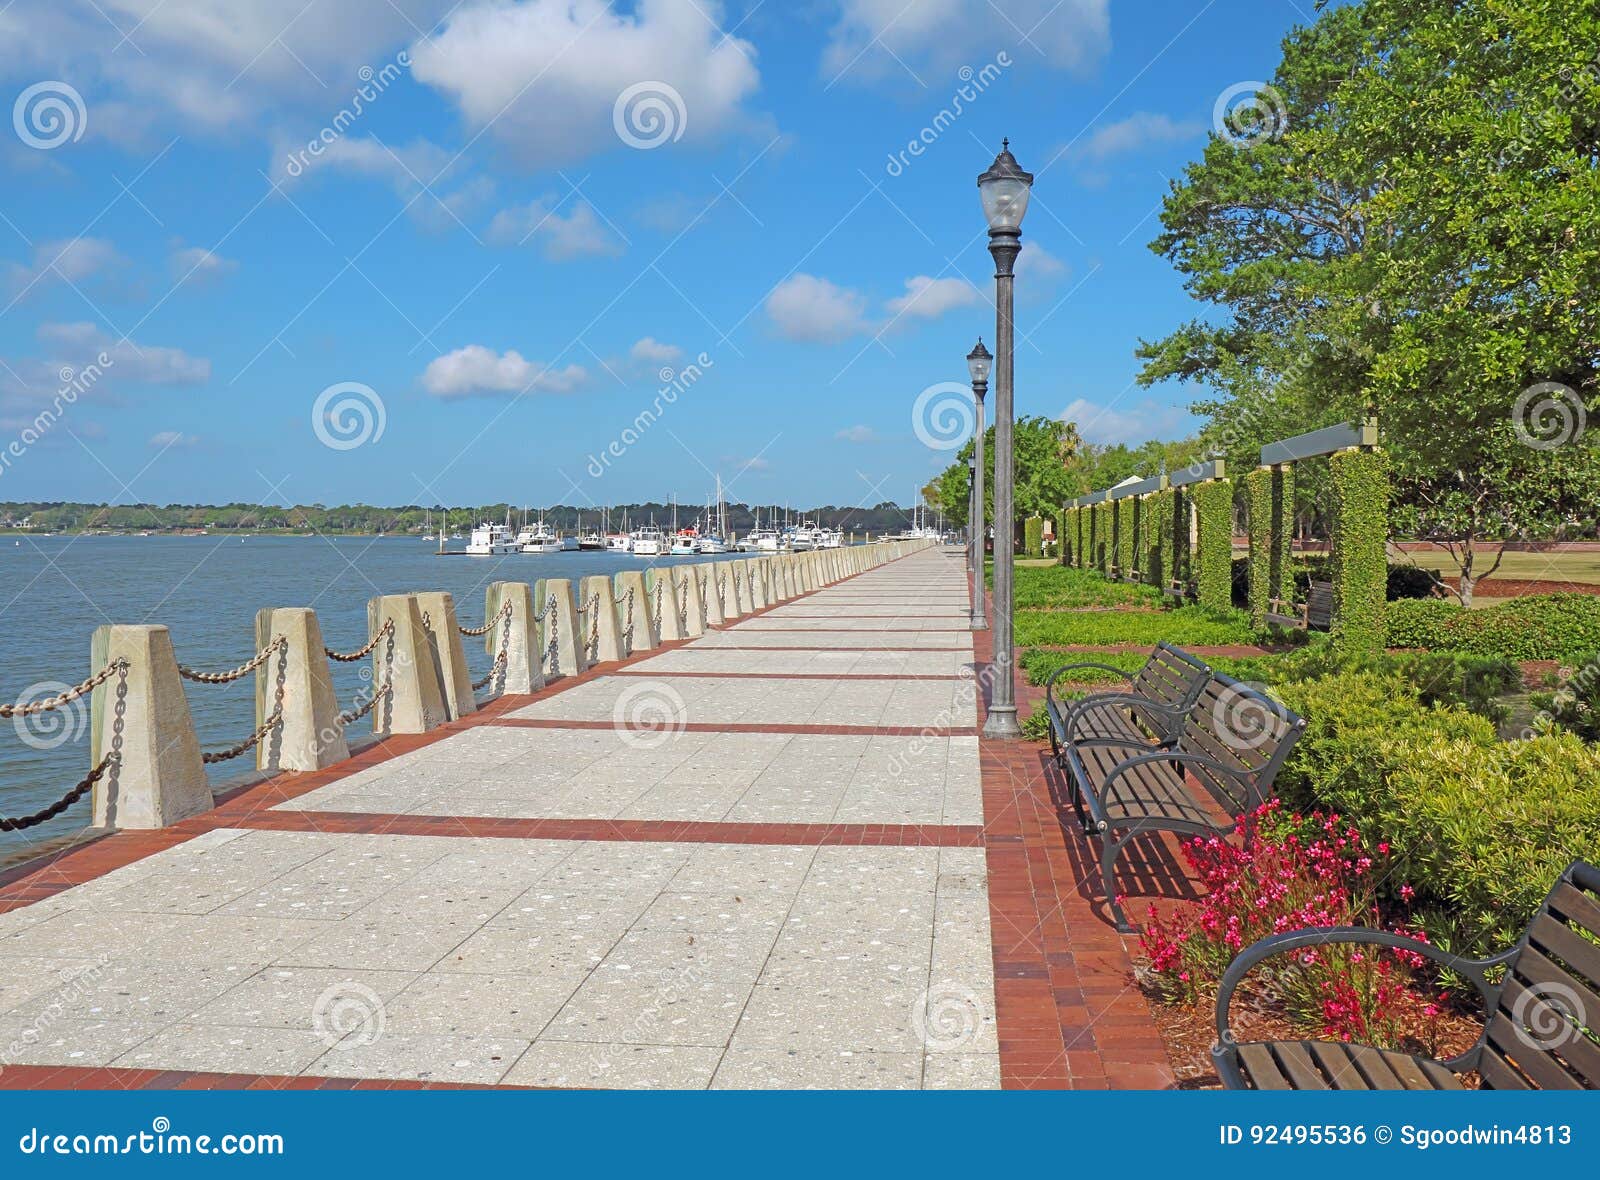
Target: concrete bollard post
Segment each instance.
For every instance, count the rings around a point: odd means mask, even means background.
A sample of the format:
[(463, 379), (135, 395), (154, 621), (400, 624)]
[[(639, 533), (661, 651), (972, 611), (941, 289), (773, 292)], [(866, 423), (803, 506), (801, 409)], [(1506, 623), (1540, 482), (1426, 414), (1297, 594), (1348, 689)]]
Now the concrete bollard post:
[(142, 829), (164, 827), (212, 808), (214, 802), (167, 627), (156, 625), (106, 625), (96, 628), (91, 639), (91, 669), (96, 672), (121, 659), (127, 665), (92, 690), (90, 701), (91, 768), (114, 755), (92, 789), (92, 822), (96, 827)]
[(259, 770), (315, 771), (350, 757), (332, 683), (330, 667), (317, 615), (311, 608), (264, 608), (257, 613), (254, 626), (255, 645), (261, 651), (281, 636), (287, 646), (255, 670), (255, 725), (264, 725), (275, 709), (281, 708), (281, 721), (256, 746), (256, 765)]
[(449, 720), (457, 720), (477, 711), (470, 669), (467, 663), (463, 641), (451, 592), (428, 591), (415, 593), (438, 674), (440, 694)]
[[(544, 615), (541, 626), (541, 651), (548, 675), (573, 676), (581, 674), (587, 667), (586, 653), (582, 645), (582, 635), (573, 585), (571, 579), (543, 579), (535, 583), (534, 600), (538, 610), (548, 610), (552, 596), (555, 600), (554, 617)], [(552, 637), (554, 641), (553, 663), (551, 658)]]
[(622, 660), (627, 653), (623, 637), (622, 606), (618, 603), (611, 578), (604, 575), (593, 575), (582, 578), (579, 585), (586, 626), (585, 639), (589, 644), (588, 652), (590, 664)]
[(679, 640), (687, 637), (684, 613), (679, 597), (677, 581), (670, 567), (652, 567), (647, 573), (647, 580), (652, 596), (652, 607), (659, 613), (656, 619), (657, 633), (660, 641)]
[(375, 635), (389, 622), (394, 629), (374, 647), (371, 692), (378, 693), (388, 686), (371, 711), (373, 733), (382, 736), (393, 733), (424, 733), (446, 722), (448, 716), (431, 642), (422, 625), (421, 608), (414, 594), (398, 594), (373, 597), (368, 604), (369, 635)]
[(706, 613), (704, 596), (702, 590), (702, 575), (699, 563), (683, 565), (679, 587), (680, 604), (685, 622), (686, 637), (696, 637), (704, 634), (706, 627)]
[(726, 562), (710, 562), (703, 567), (705, 575), (704, 590), (704, 601), (705, 619), (707, 628), (724, 625), (726, 621), (723, 604), (726, 591)]
[(720, 585), (723, 593), (723, 612), (725, 622), (732, 622), (749, 612), (749, 592), (746, 584), (745, 559), (737, 559), (719, 564), (721, 579)]
[(763, 571), (770, 559), (766, 558), (747, 559), (742, 562), (742, 587), (746, 594), (745, 605), (746, 613), (762, 610), (768, 605), (766, 598)]
[[(485, 593), (485, 620), (496, 620), (484, 636), (485, 649), (494, 659), (504, 652), (504, 666), (498, 678), (501, 694), (525, 695), (539, 691), (545, 684), (532, 586), (524, 582), (499, 581), (488, 584)], [(510, 604), (509, 616), (501, 619), (501, 612)], [(497, 680), (491, 679), (489, 687), (493, 688)]]
[[(655, 649), (660, 646), (654, 616), (653, 601), (646, 587), (644, 570), (628, 570), (616, 574), (616, 596), (620, 601), (619, 610), (622, 621), (622, 638), (628, 654)], [(633, 601), (629, 607), (629, 595)], [(628, 616), (631, 609), (631, 624)]]
[(771, 598), (778, 602), (785, 602), (795, 597), (794, 568), (794, 558), (790, 555), (783, 555), (777, 560), (775, 572), (778, 584), (772, 593)]

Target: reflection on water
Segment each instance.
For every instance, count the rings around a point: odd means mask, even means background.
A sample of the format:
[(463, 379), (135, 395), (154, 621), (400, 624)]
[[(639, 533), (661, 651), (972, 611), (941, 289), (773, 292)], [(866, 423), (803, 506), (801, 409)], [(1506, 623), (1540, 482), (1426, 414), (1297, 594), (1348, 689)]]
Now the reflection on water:
[[(170, 627), (179, 662), (206, 671), (232, 669), (254, 654), (254, 616), (261, 607), (308, 606), (316, 610), (327, 646), (350, 651), (366, 642), (366, 601), (376, 594), (443, 589), (453, 593), (461, 626), (482, 625), (485, 587), (492, 581), (584, 576), (645, 567), (736, 559), (744, 555), (644, 559), (603, 551), (488, 557), (436, 556), (431, 545), (416, 538), (325, 537), (208, 537), (70, 537), (0, 538), (0, 700), (12, 702), (52, 695), (88, 676), (91, 631), (105, 623), (159, 623)], [(89, 768), (89, 734), (86, 707), (0, 723), (0, 815), (29, 814), (59, 799)], [(229, 685), (184, 684), (203, 749), (221, 749), (248, 735), (254, 726), (253, 675)], [(25, 833), (0, 833), (0, 861), (29, 845), (75, 831), (89, 822), (87, 798), (61, 816)], [(343, 708), (355, 701), (364, 662), (333, 664), (334, 689)], [(248, 756), (210, 768), (214, 784), (253, 770), (253, 759)], [(474, 680), (488, 670), (491, 658), (479, 640), (464, 643)], [(355, 734), (369, 732), (369, 720), (355, 723)]]

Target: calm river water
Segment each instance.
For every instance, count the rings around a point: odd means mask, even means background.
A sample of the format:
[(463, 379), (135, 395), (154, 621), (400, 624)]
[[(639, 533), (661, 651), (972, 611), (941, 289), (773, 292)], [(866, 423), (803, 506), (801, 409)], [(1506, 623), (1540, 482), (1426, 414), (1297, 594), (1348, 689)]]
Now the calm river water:
[[(210, 535), (187, 537), (84, 536), (0, 538), (0, 700), (39, 699), (88, 675), (91, 632), (104, 623), (159, 623), (170, 627), (179, 662), (201, 670), (227, 670), (254, 654), (254, 615), (263, 606), (311, 606), (317, 612), (326, 644), (351, 651), (366, 642), (366, 603), (373, 595), (418, 590), (450, 590), (462, 626), (482, 625), (485, 587), (492, 581), (573, 578), (646, 566), (652, 560), (601, 551), (495, 557), (439, 556), (420, 538), (325, 537), (247, 537)], [(28, 814), (58, 799), (89, 770), (87, 708), (71, 706), (44, 719), (0, 721), (0, 815)], [(203, 749), (223, 748), (254, 729), (252, 675), (228, 686), (184, 683)], [(37, 844), (85, 827), (90, 810), (87, 798), (61, 816), (24, 833), (0, 833), (0, 863)], [(356, 699), (361, 664), (333, 664), (335, 689), (342, 707)], [(249, 754), (211, 769), (213, 785), (254, 770)], [(487, 671), (491, 657), (476, 640), (465, 644), (475, 678)], [(670, 565), (738, 558), (727, 556), (652, 559)], [(365, 719), (352, 726), (355, 735), (370, 731)]]

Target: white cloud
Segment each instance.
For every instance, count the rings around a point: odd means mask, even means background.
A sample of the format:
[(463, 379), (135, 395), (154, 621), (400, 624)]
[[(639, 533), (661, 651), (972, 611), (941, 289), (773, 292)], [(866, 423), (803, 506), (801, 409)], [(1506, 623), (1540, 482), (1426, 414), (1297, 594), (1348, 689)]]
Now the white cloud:
[(1067, 272), (1067, 264), (1036, 243), (1026, 241), (1017, 259), (1014, 269), (1019, 279), (1036, 281), (1057, 279)]
[(1098, 444), (1137, 444), (1157, 438), (1167, 439), (1181, 437), (1193, 432), (1198, 425), (1198, 419), (1181, 407), (1157, 404), (1149, 401), (1121, 409), (1115, 406), (1103, 407), (1080, 398), (1068, 405), (1058, 417), (1063, 421), (1076, 423), (1080, 435), (1085, 441)]
[(569, 393), (586, 383), (589, 374), (581, 366), (570, 364), (562, 369), (555, 369), (527, 360), (515, 350), (498, 353), (484, 346), (473, 344), (433, 359), (422, 374), (421, 383), (428, 392), (441, 397), (459, 397), (484, 394), (514, 394), (524, 392)]
[(935, 279), (924, 275), (919, 275), (905, 281), (906, 293), (887, 302), (887, 308), (893, 315), (915, 318), (933, 319), (957, 308), (976, 305), (983, 302), (983, 297), (965, 280), (953, 277)]
[(17, 79), (66, 78), (80, 87), (88, 109), (88, 133), (128, 147), (157, 121), (178, 123), (185, 131), (218, 134), (229, 128), (256, 123), (287, 105), (320, 122), (348, 103), (362, 83), (356, 68), (365, 65), (380, 71), (416, 28), (428, 28), (452, 8), (451, 0), (344, 0), (286, 7), (282, 0), (127, 0), (16, 0), (0, 12), (0, 44), (6, 45), (6, 72)]
[(782, 335), (792, 340), (832, 343), (866, 331), (869, 326), (865, 317), (866, 298), (858, 292), (840, 287), (826, 279), (803, 273), (798, 273), (781, 282), (766, 299), (766, 313)]
[(1109, 0), (898, 0), (840, 0), (838, 20), (831, 31), (821, 64), (826, 78), (862, 81), (889, 79), (915, 87), (918, 80), (940, 93), (939, 76), (953, 74), (961, 65), (979, 69), (1004, 48), (1013, 60), (1043, 60), (1050, 66), (1080, 73), (1097, 63), (1110, 48)]
[(20, 291), (43, 282), (57, 280), (78, 284), (122, 268), (127, 261), (108, 239), (92, 237), (78, 237), (41, 242), (34, 247), (31, 263), (25, 264), (13, 262), (6, 264), (6, 273), (12, 289)]
[(878, 437), (877, 433), (869, 426), (857, 424), (840, 430), (835, 435), (835, 439), (856, 443), (863, 443), (876, 441)]
[(683, 350), (678, 346), (657, 341), (652, 337), (646, 336), (638, 340), (629, 350), (630, 359), (649, 365), (673, 364), (683, 356)]
[(195, 446), (201, 441), (198, 436), (186, 434), (176, 431), (161, 431), (151, 436), (147, 444), (154, 448), (164, 450), (176, 447), (186, 448)]
[(547, 199), (498, 211), (485, 234), (489, 241), (499, 244), (521, 245), (536, 237), (545, 256), (553, 261), (567, 261), (583, 257), (620, 255), (624, 248), (622, 240), (587, 201), (577, 200), (566, 217)]
[(1097, 129), (1090, 137), (1074, 150), (1075, 154), (1088, 161), (1101, 162), (1114, 156), (1134, 152), (1153, 145), (1202, 138), (1207, 130), (1206, 125), (1197, 121), (1179, 121), (1159, 113), (1139, 112), (1124, 119)]
[(169, 386), (205, 384), (211, 377), (210, 360), (194, 357), (177, 348), (139, 344), (131, 340), (117, 340), (90, 322), (41, 324), (37, 334), (46, 347), (50, 363), (78, 367), (87, 364), (103, 352), (111, 359), (106, 375), (110, 381)]
[(216, 281), (238, 269), (239, 263), (235, 260), (226, 258), (202, 247), (175, 247), (169, 259), (169, 266), (175, 281), (197, 285)]
[(769, 470), (771, 466), (770, 462), (762, 456), (758, 455), (753, 457), (742, 459), (733, 459), (732, 463), (738, 467), (740, 475), (748, 471), (763, 472)]
[(414, 77), (452, 98), (472, 132), (486, 130), (525, 165), (556, 166), (621, 143), (613, 124), (613, 108), (621, 92), (638, 82), (659, 81), (671, 86), (682, 99), (682, 137), (685, 142), (712, 139), (743, 120), (742, 104), (760, 85), (753, 45), (720, 32), (721, 5), (712, 0), (640, 0), (631, 14), (617, 11), (601, 0), (528, 0), (520, 4), (484, 3), (455, 10), (443, 28), (411, 47)]

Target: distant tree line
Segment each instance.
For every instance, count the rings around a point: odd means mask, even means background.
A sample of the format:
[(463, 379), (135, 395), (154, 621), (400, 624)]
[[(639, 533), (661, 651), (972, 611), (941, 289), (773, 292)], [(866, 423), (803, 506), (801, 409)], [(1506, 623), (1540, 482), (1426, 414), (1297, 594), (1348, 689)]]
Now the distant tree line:
[[(562, 505), (541, 509), (498, 503), (469, 507), (344, 505), (170, 504), (102, 504), (38, 501), (34, 502), (0, 502), (0, 527), (38, 532), (181, 532), (205, 530), (275, 533), (424, 534), (444, 526), (463, 533), (477, 523), (544, 519), (550, 527), (566, 532), (603, 527), (603, 512), (597, 508)], [(741, 534), (754, 526), (758, 513), (761, 522), (805, 519), (858, 532), (893, 532), (909, 525), (909, 510), (887, 500), (870, 507), (831, 504), (801, 509), (774, 505), (726, 504), (728, 529)], [(650, 522), (667, 528), (674, 520), (674, 507), (669, 503), (647, 502), (612, 506), (608, 515), (613, 531)], [(680, 527), (702, 522), (704, 506), (679, 504), (675, 515)]]

